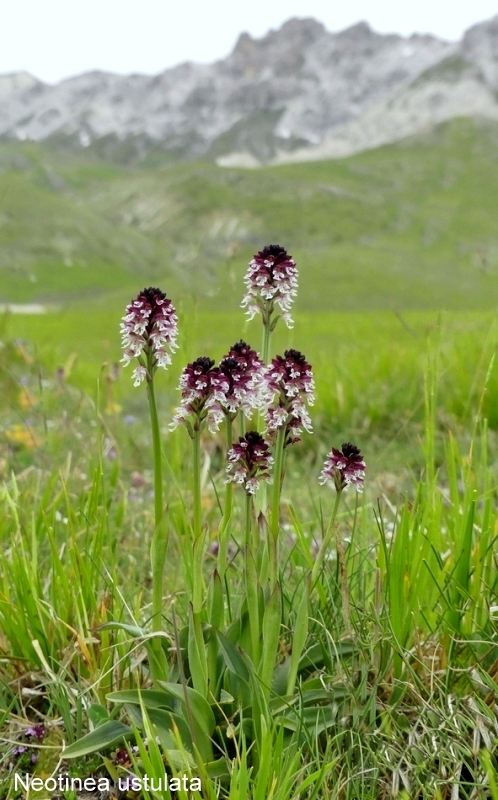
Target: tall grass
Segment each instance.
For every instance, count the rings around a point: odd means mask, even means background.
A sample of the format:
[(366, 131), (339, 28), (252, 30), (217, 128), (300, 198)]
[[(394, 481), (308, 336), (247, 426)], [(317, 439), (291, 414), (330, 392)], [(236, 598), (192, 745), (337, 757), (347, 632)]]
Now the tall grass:
[[(170, 524), (160, 638), (171, 672), (163, 682), (149, 670), (152, 606), (152, 573), (147, 557), (155, 524), (146, 409), (109, 370), (101, 374), (99, 397), (92, 398), (38, 361), (33, 349), (3, 337), (1, 381), (5, 404), (0, 464), (5, 482), (0, 493), (0, 715), (3, 743), (1, 797), (14, 798), (12, 776), (21, 766), (40, 776), (56, 772), (69, 745), (73, 759), (62, 764), (74, 774), (173, 776), (199, 775), (203, 790), (190, 796), (230, 798), (293, 798), (496, 797), (497, 688), (496, 437), (494, 352), (497, 326), (476, 320), (351, 317), (334, 320), (316, 317), (298, 319), (292, 344), (302, 346), (315, 367), (318, 397), (315, 438), (307, 437), (289, 457), (281, 503), (279, 590), (270, 597), (260, 571), (250, 609), (246, 597), (248, 560), (244, 561), (245, 500), (234, 491), (229, 561), (222, 584), (209, 551), (203, 561), (206, 616), (196, 625), (189, 603), (192, 562), (189, 442), (180, 429), (164, 438), (166, 485)], [(326, 451), (349, 437), (360, 445), (367, 461), (367, 487), (361, 503), (345, 492), (319, 574), (309, 581), (334, 507), (333, 491), (316, 483)], [(211, 543), (223, 519), (223, 443), (204, 438), (200, 468), (201, 525)], [(234, 336), (198, 322), (199, 336), (206, 331), (206, 348), (218, 358)], [(166, 428), (176, 375), (165, 381), (158, 399)], [(25, 738), (26, 726), (43, 720), (49, 733), (39, 746)], [(261, 629), (258, 643), (251, 633), (248, 613), (257, 606)], [(40, 756), (35, 765), (14, 751), (21, 743)], [(278, 623), (278, 655), (269, 648), (276, 619)], [(144, 792), (143, 797), (171, 797), (169, 790)], [(264, 553), (254, 558), (254, 571), (264, 568)], [(198, 342), (184, 341), (184, 349), (196, 354)], [(345, 574), (349, 614), (345, 616)]]

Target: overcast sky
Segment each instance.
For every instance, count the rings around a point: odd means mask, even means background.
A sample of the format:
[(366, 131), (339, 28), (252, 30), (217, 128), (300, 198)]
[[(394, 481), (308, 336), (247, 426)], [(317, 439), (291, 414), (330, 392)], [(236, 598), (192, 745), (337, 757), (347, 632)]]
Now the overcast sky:
[(245, 30), (255, 37), (261, 37), (271, 28), (276, 29), (288, 18), (311, 16), (323, 22), (330, 31), (341, 30), (361, 20), (366, 20), (378, 33), (396, 32), (406, 35), (429, 32), (448, 40), (457, 40), (467, 28), (498, 13), (497, 0), (416, 0), (412, 3), (402, 3), (397, 0), (295, 0), (140, 0), (2, 0), (0, 17), (0, 75), (24, 69), (48, 83), (92, 69), (97, 69), (127, 74), (134, 72), (153, 74), (186, 60), (208, 63), (224, 57), (231, 51), (240, 33)]

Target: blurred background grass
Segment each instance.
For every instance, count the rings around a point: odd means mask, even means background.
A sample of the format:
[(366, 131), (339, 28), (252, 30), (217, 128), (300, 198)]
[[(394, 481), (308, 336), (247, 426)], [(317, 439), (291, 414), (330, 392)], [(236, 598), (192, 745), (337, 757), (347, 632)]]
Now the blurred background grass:
[[(219, 360), (241, 336), (259, 349), (262, 330), (257, 320), (247, 323), (239, 306), (244, 291), (243, 278), (252, 253), (271, 242), (286, 246), (301, 270), (293, 331), (278, 326), (272, 347), (274, 354), (292, 345), (305, 353), (315, 370), (318, 397), (313, 416), (318, 439), (305, 438), (303, 446), (321, 454), (334, 442), (349, 439), (370, 442), (369, 462), (380, 475), (416, 468), (421, 456), (418, 442), (424, 415), (424, 373), (429, 355), (438, 352), (439, 424), (442, 438), (450, 429), (462, 437), (469, 428), (497, 342), (495, 317), (498, 295), (498, 219), (495, 194), (498, 183), (498, 140), (495, 123), (456, 120), (427, 135), (341, 160), (251, 170), (219, 168), (213, 163), (107, 162), (92, 150), (69, 155), (30, 143), (0, 142), (0, 303), (46, 303), (46, 314), (5, 314), (2, 339), (26, 341), (44, 377), (52, 378), (61, 367), (68, 385), (120, 410), (121, 417), (145, 413), (145, 397), (133, 388), (129, 371), (120, 374), (114, 367), (121, 355), (118, 325), (127, 303), (146, 285), (158, 285), (171, 297), (180, 315), (180, 350), (167, 374), (160, 376), (160, 406), (165, 428), (178, 401), (176, 388), (183, 365), (203, 354)], [(493, 370), (482, 404), (491, 428), (498, 428), (497, 377)], [(20, 412), (4, 397), (5, 427)], [(139, 461), (139, 446), (133, 446), (134, 459)]]
[(220, 168), (210, 162), (160, 166), (108, 164), (83, 151), (78, 157), (61, 155), (35, 144), (0, 142), (0, 301), (78, 303), (82, 301), (121, 307), (142, 283), (159, 282), (176, 301), (190, 297), (202, 299), (202, 310), (234, 309), (247, 261), (258, 248), (273, 241), (284, 244), (302, 269), (298, 305), (300, 311), (455, 309), (494, 308), (497, 299), (498, 249), (498, 218), (496, 212), (496, 187), (498, 183), (498, 141), (496, 124), (457, 120), (440, 127), (435, 133), (341, 160), (250, 170)]

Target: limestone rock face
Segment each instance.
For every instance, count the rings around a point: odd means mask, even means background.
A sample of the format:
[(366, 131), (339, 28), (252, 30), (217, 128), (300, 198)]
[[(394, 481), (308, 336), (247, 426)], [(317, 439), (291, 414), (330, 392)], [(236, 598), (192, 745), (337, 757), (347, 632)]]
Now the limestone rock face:
[(315, 19), (292, 19), (259, 40), (243, 32), (229, 57), (209, 65), (184, 63), (155, 76), (89, 72), (51, 86), (24, 72), (0, 76), (0, 138), (54, 140), (70, 147), (102, 146), (126, 153), (128, 158), (139, 158), (156, 147), (178, 158), (214, 157), (222, 164), (254, 164), (343, 156), (399, 139), (436, 125), (455, 116), (479, 116), (498, 118), (498, 16), (468, 30), (460, 43), (447, 43), (433, 36), (415, 34), (410, 37), (376, 34), (365, 21), (338, 33), (330, 33)]

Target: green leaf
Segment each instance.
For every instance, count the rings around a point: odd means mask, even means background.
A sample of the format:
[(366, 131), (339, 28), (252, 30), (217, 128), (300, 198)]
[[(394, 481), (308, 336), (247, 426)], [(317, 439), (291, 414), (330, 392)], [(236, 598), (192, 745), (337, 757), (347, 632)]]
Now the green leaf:
[(96, 628), (96, 630), (110, 630), (115, 629), (122, 630), (126, 632), (134, 638), (143, 638), (147, 635), (141, 628), (129, 624), (116, 622), (106, 622)]
[(210, 583), (208, 593), (208, 618), (211, 625), (215, 628), (222, 628), (224, 623), (224, 599), (223, 588), (220, 576), (217, 570), (215, 570)]
[(352, 640), (348, 639), (336, 643), (333, 653), (326, 651), (321, 641), (317, 642), (309, 647), (303, 654), (299, 662), (298, 673), (311, 668), (316, 669), (325, 666), (332, 671), (333, 664), (337, 659), (341, 661), (354, 655), (358, 650), (357, 646)]
[(304, 726), (309, 731), (311, 735), (318, 735), (336, 724), (338, 708), (335, 702), (333, 705), (312, 707), (301, 709), (293, 716), (287, 715), (279, 717), (274, 721), (282, 723), (285, 728), (295, 731)]
[(216, 632), (227, 669), (239, 678), (243, 680), (247, 683), (249, 680), (250, 674), (246, 663), (238, 650), (226, 636), (219, 631)]
[(305, 645), (308, 633), (309, 594), (309, 582), (307, 582), (301, 599), (297, 614), (293, 632), (292, 649), (289, 672), (287, 682), (286, 693), (291, 694), (294, 689), (298, 672), (300, 659)]
[(172, 708), (171, 697), (167, 692), (156, 690), (149, 690), (124, 690), (111, 693), (107, 695), (107, 700), (114, 703), (130, 703), (140, 705), (141, 701), (147, 709), (154, 708)]
[(210, 737), (214, 730), (216, 722), (213, 712), (209, 704), (201, 694), (191, 687), (183, 687), (179, 684), (157, 681), (169, 694), (179, 700), (185, 706), (187, 701), (185, 693), (187, 693), (188, 703), (195, 720), (206, 735)]
[(178, 743), (175, 738), (175, 734), (174, 729), (177, 729), (182, 743), (187, 751), (192, 751), (192, 738), (189, 730), (184, 718), (171, 712), (160, 709), (148, 709), (147, 712), (150, 720), (156, 728), (167, 750), (174, 750), (178, 748)]
[(263, 645), (261, 660), (259, 668), (259, 676), (265, 693), (269, 693), (271, 686), (273, 673), (275, 668), (281, 623), (282, 607), (282, 601), (280, 585), (277, 583), (267, 605), (264, 613), (262, 625)]
[(259, 593), (258, 574), (256, 564), (252, 552), (247, 548), (246, 557), (246, 579), (245, 583), (250, 635), (250, 655), (254, 664), (258, 664), (260, 656), (260, 645), (261, 629), (259, 613)]
[(329, 702), (343, 700), (349, 693), (343, 686), (336, 686), (328, 690), (322, 689), (320, 690), (303, 692), (301, 696), (302, 703), (304, 706), (313, 704), (325, 700)]
[(237, 616), (234, 620), (229, 626), (226, 630), (226, 636), (232, 644), (236, 644), (240, 639), (242, 625), (240, 616)]
[(109, 714), (106, 708), (99, 704), (92, 704), (88, 709), (87, 713), (88, 717), (92, 724), (96, 727), (100, 725), (109, 720)]
[(193, 684), (195, 688), (204, 698), (208, 697), (209, 678), (204, 638), (200, 615), (194, 612), (191, 604), (189, 610), (188, 644), (188, 661)]
[(307, 776), (299, 785), (297, 793), (294, 797), (298, 797), (302, 795), (307, 791), (309, 787), (313, 786), (314, 790), (309, 800), (314, 800), (318, 795), (318, 793), (325, 778), (336, 766), (339, 760), (338, 756), (334, 761), (330, 761), (328, 762), (324, 761), (320, 769)]
[(452, 609), (448, 615), (448, 620), (452, 629), (459, 635), (465, 602), (468, 596), (470, 577), (472, 572), (471, 565), (471, 560), (472, 544), (474, 525), (475, 499), (472, 499), (469, 505), (465, 527), (455, 545), (455, 550), (456, 562), (453, 577), (454, 582), (451, 594), (451, 605)]
[(287, 692), (287, 687), (291, 661), (290, 658), (286, 658), (282, 663), (277, 663), (273, 672), (272, 687), (274, 694), (282, 697), (287, 696), (291, 696), (293, 692)]
[(63, 753), (63, 758), (77, 758), (100, 750), (120, 741), (125, 737), (129, 736), (133, 733), (132, 728), (116, 720), (110, 720), (97, 728), (69, 746)]
[(205, 764), (205, 768), (207, 773), (211, 779), (229, 779), (230, 774), (229, 769), (226, 758), (222, 758), (215, 761), (212, 761)]
[[(181, 716), (169, 710), (156, 708), (150, 708), (145, 710), (149, 718), (161, 731), (167, 732), (170, 737), (175, 734), (175, 728), (177, 729), (181, 740), (187, 749), (192, 750), (192, 738), (187, 724), (183, 715)], [(142, 711), (143, 706), (131, 705), (125, 705), (127, 714), (135, 727), (144, 730), (144, 719)], [(175, 740), (174, 747), (178, 746)]]
[(221, 689), (220, 696), (218, 703), (221, 705), (226, 704), (230, 704), (235, 702), (235, 698), (229, 693), (224, 689)]
[(143, 709), (147, 715), (149, 722), (153, 723), (157, 729), (157, 733), (161, 738), (165, 749), (178, 749), (178, 736), (187, 753), (191, 753), (193, 749), (192, 737), (188, 726), (183, 715), (179, 715), (165, 709), (159, 708), (151, 708), (145, 709), (145, 705), (139, 706), (130, 704), (125, 706), (129, 718), (136, 729), (144, 730), (145, 727)]
[(165, 750), (167, 750), (167, 762), (180, 772), (185, 772), (194, 770), (196, 767), (196, 763), (193, 757), (185, 750), (173, 749), (168, 746), (162, 737), (158, 726), (156, 726), (158, 729), (158, 735)]
[(321, 668), (324, 664), (324, 655), (322, 646), (320, 642), (317, 642), (310, 646), (301, 657), (298, 670), (301, 671), (312, 668), (317, 669)]

